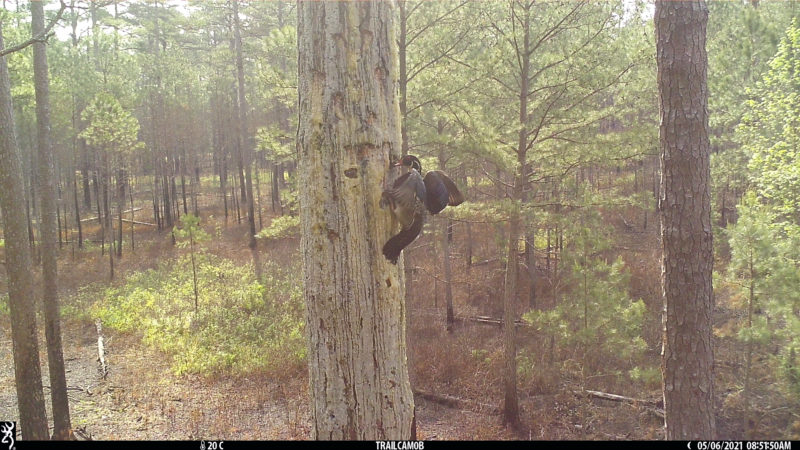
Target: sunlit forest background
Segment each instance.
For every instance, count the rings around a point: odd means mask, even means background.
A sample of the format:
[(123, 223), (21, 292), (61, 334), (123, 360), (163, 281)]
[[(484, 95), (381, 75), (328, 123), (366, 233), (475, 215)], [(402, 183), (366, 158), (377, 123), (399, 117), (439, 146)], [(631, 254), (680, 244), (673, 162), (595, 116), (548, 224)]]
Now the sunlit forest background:
[[(658, 97), (652, 3), (636, 2), (405, 1), (399, 2), (398, 32), (400, 106), (404, 152), (419, 156), (424, 168), (446, 170), (468, 200), (428, 219), (421, 237), (405, 249), (409, 372), (417, 406), (418, 437), (422, 439), (658, 439), (664, 437), (660, 361), (662, 332), (661, 249), (657, 203), (659, 187)], [(284, 1), (70, 0), (45, 3), (46, 23), (60, 16), (47, 41), (52, 145), (55, 167), (60, 304), (68, 392), (75, 433), (96, 439), (192, 439), (212, 430), (221, 439), (301, 439), (310, 437), (306, 330), (300, 243), (296, 137), (298, 124), (297, 5)], [(800, 6), (795, 1), (710, 1), (707, 39), (714, 258), (714, 380), (717, 433), (724, 438), (800, 439)], [(1, 212), (27, 219), (36, 289), (41, 289), (41, 195), (37, 156), (37, 125), (32, 46), (7, 55), (15, 127), (24, 183), (24, 210)], [(517, 383), (525, 435), (504, 427), (497, 415), (501, 399), (503, 287), (508, 249), (508, 219), (511, 210), (522, 214), (522, 238), (514, 243), (520, 258), (516, 305)], [(0, 419), (17, 420), (6, 270), (0, 276)], [(2, 39), (8, 48), (31, 37), (31, 13), (28, 1), (2, 0)], [(516, 13), (521, 3), (534, 20), (528, 23), (530, 64), (523, 66)], [(521, 196), (513, 194), (514, 176), (520, 165), (525, 175)], [(520, 89), (528, 89), (527, 113), (520, 117)], [(529, 68), (530, 85), (520, 86), (522, 67)], [(104, 338), (104, 361), (98, 364), (98, 338)], [(520, 119), (527, 125), (524, 145), (519, 146)], [(6, 241), (0, 239), (0, 261), (5, 262)]]

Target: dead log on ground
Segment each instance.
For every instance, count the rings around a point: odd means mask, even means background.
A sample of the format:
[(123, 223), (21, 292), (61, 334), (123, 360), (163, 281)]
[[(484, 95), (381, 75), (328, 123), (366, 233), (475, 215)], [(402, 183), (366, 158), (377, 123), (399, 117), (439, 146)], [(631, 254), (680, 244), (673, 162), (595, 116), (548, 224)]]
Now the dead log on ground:
[(100, 319), (97, 319), (95, 323), (98, 336), (98, 360), (100, 364), (100, 368), (102, 376), (102, 379), (106, 379), (108, 372), (108, 368), (105, 359), (104, 339), (102, 333), (102, 327)]
[(157, 225), (155, 224), (144, 222), (127, 219), (123, 218), (122, 221), (122, 222), (126, 223), (130, 223), (147, 226), (156, 227)]
[(582, 391), (575, 391), (575, 395), (587, 395), (590, 397), (602, 399), (622, 403), (626, 403), (641, 408), (662, 419), (665, 417), (664, 409), (660, 408), (661, 402), (657, 400), (640, 399), (614, 394), (591, 390), (586, 390)]
[(450, 408), (464, 410), (469, 410), (477, 412), (495, 414), (499, 414), (500, 410), (498, 406), (463, 399), (445, 394), (436, 394), (415, 389), (413, 391), (414, 395), (418, 396), (424, 399)]
[[(94, 220), (98, 220), (98, 217), (93, 217), (89, 218), (85, 218), (80, 220), (81, 223), (90, 221)], [(134, 209), (133, 212), (135, 212), (139, 211), (143, 209), (142, 207), (138, 207)], [(122, 212), (124, 214), (129, 213), (132, 211), (129, 209)]]
[(499, 258), (491, 258), (493, 259), (489, 259), (472, 263), (471, 266), (474, 267), (480, 266), (487, 265), (491, 263), (499, 260)]
[[(503, 325), (503, 320), (498, 318), (494, 318), (489, 316), (469, 316), (471, 317), (459, 318), (456, 320), (461, 320), (470, 321), (483, 324), (490, 325), (494, 325), (500, 327)], [(514, 324), (518, 327), (523, 326), (531, 326), (524, 321), (520, 320), (516, 320)]]

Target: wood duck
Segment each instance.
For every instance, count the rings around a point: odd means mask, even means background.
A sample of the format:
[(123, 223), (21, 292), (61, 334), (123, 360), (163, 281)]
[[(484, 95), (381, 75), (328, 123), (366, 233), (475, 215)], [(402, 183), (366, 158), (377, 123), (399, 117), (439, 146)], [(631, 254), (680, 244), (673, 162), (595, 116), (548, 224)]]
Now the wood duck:
[(435, 215), (442, 211), (446, 206), (456, 206), (466, 200), (453, 181), (444, 172), (437, 170), (429, 171), (423, 179), (420, 160), (416, 156), (406, 155), (391, 167), (404, 167), (407, 172), (397, 178), (391, 187), (383, 192), (381, 202), (382, 207), (389, 205), (393, 214), (401, 225), (401, 231), (386, 242), (382, 250), (385, 257), (395, 265), (400, 253), (405, 247), (415, 240), (420, 233), (424, 222), (425, 212)]

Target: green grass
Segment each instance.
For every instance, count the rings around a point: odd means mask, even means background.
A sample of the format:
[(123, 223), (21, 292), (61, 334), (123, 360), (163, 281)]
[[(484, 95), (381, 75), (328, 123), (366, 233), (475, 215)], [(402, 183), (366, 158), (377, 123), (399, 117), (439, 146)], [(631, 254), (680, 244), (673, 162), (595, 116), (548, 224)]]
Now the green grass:
[(300, 230), (299, 229), (300, 226), (299, 217), (295, 216), (281, 216), (273, 219), (269, 227), (262, 229), (256, 236), (257, 238), (264, 239), (279, 239), (299, 235)]
[(130, 275), (123, 286), (103, 288), (96, 285), (84, 288), (65, 304), (65, 314), (90, 319), (100, 318), (105, 327), (125, 332), (141, 333), (144, 343), (162, 351), (172, 358), (172, 369), (176, 374), (195, 373), (206, 375), (221, 373), (247, 374), (256, 372), (289, 373), (305, 364), (306, 348), (304, 334), (303, 307), (299, 277), (293, 276), (300, 268), (282, 268), (274, 264), (266, 264), (264, 286), (255, 281), (251, 264), (239, 266), (229, 260), (201, 253), (198, 257), (199, 309), (195, 314), (190, 260), (188, 256), (162, 263), (158, 268)]

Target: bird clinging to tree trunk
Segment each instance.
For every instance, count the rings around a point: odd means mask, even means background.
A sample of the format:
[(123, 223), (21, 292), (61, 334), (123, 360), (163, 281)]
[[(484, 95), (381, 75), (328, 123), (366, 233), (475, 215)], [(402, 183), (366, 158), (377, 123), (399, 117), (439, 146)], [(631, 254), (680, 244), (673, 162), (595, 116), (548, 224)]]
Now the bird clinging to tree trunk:
[(391, 167), (403, 167), (407, 172), (396, 179), (391, 188), (384, 191), (381, 200), (381, 207), (389, 205), (394, 216), (402, 226), (401, 231), (389, 239), (383, 247), (383, 255), (395, 265), (400, 253), (405, 247), (415, 240), (422, 230), (426, 210), (433, 215), (438, 214), (447, 206), (456, 206), (466, 200), (453, 181), (443, 172), (438, 170), (430, 171), (423, 178), (421, 174), (422, 170), (420, 161), (416, 156), (406, 155)]

